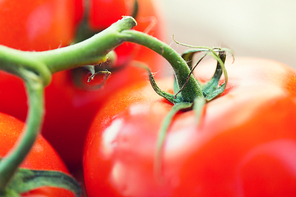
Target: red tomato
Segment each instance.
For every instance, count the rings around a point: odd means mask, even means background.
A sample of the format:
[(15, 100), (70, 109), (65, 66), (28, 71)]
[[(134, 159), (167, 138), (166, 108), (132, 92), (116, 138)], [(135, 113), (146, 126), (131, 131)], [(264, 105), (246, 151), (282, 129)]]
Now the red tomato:
[[(143, 79), (143, 75), (141, 71), (131, 66), (128, 66), (117, 72), (112, 73), (104, 87), (96, 91), (88, 91), (77, 88), (73, 83), (72, 71), (65, 71), (54, 74), (51, 84), (45, 90), (45, 99), (46, 111), (42, 134), (56, 149), (70, 169), (76, 169), (81, 166), (84, 140), (90, 124), (96, 112), (107, 99), (111, 95), (118, 90), (135, 82)], [(0, 111), (10, 114), (24, 121), (26, 117), (27, 107), (26, 95), (22, 81), (15, 77), (0, 71)], [(161, 70), (162, 60), (160, 55), (143, 48), (137, 58), (137, 60), (146, 62), (154, 72)], [(139, 16), (142, 12), (154, 17), (155, 10), (151, 2), (146, 0), (146, 6), (142, 2), (142, 6), (148, 9), (141, 9)], [(162, 23), (157, 23), (154, 27), (154, 36), (158, 38), (163, 38)], [(95, 79), (96, 83), (103, 78), (97, 75)]]
[[(296, 196), (296, 156), (296, 75), (295, 71), (283, 64), (269, 60), (246, 58), (237, 58), (234, 64), (227, 62), (226, 67), (230, 77), (225, 92), (219, 97), (206, 104), (200, 124), (196, 125), (195, 113), (191, 110), (179, 112), (174, 118), (167, 132), (163, 148), (161, 177), (155, 178), (154, 173), (154, 166), (157, 136), (162, 121), (172, 107), (170, 103), (156, 94), (149, 83), (140, 83), (117, 92), (107, 101), (95, 117), (87, 137), (84, 152), (84, 175), (86, 190), (89, 197), (102, 195), (115, 197), (120, 196), (168, 196), (172, 197), (187, 196)], [(206, 82), (213, 76), (214, 68), (209, 64), (200, 65), (195, 73), (197, 78), (202, 82)], [(173, 79), (157, 81), (162, 90), (173, 92)]]
[[(39, 135), (36, 142), (27, 157), (23, 162), (20, 167), (29, 169), (42, 170), (54, 170), (63, 172), (68, 174), (68, 171), (65, 165), (59, 156), (49, 143), (40, 135)], [(11, 116), (7, 115), (3, 113), (0, 113), (0, 137), (1, 141), (0, 146), (0, 157), (4, 157), (7, 153), (13, 146), (18, 138), (24, 127), (24, 123)], [(22, 195), (23, 196), (40, 196), (40, 195), (48, 197), (67, 197), (74, 196), (74, 194), (64, 189), (53, 188), (47, 187), (42, 187), (44, 188), (37, 189), (30, 192)]]
[(0, 0), (0, 25), (1, 29), (0, 34), (0, 44), (14, 48), (24, 50), (32, 50), (39, 51), (52, 49), (67, 45), (72, 41), (74, 34), (74, 22), (73, 24), (74, 17), (73, 0), (28, 0), (24, 1), (10, 0)]

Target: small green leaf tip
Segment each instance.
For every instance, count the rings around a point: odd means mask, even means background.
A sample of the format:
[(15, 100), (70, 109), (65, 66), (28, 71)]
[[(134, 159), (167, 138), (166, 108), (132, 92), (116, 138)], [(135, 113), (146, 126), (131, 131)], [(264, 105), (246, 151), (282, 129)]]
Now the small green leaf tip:
[(25, 169), (23, 168), (19, 168), (14, 176), (5, 189), (8, 191), (19, 194), (27, 192), (45, 186), (59, 188), (63, 188), (68, 190), (74, 193), (76, 197), (80, 197), (81, 195), (81, 189), (79, 183), (72, 177), (64, 173), (57, 171), (34, 170)]

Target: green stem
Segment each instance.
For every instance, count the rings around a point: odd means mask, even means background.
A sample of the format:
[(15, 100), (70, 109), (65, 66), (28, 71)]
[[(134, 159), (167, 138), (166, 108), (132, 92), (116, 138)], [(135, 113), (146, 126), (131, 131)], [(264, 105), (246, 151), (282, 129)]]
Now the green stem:
[[(73, 45), (67, 47), (61, 48), (55, 50), (40, 52), (36, 52), (30, 55), (35, 58), (47, 65), (52, 73), (58, 72), (63, 70), (75, 68), (84, 65), (98, 64), (100, 62), (105, 61), (105, 56), (112, 50), (116, 47), (124, 42), (120, 35), (122, 30), (130, 29), (136, 25), (136, 21), (131, 17), (125, 17), (122, 19), (115, 23), (108, 28), (101, 32), (88, 39)], [(27, 53), (32, 53), (31, 51)]]
[(0, 69), (7, 72), (15, 75), (20, 77), (21, 78), (25, 77), (23, 74), (24, 71), (30, 71), (34, 73), (44, 80), (43, 81), (46, 83), (45, 85), (49, 84), (51, 79), (51, 73), (50, 71), (45, 64), (32, 57), (32, 55), (36, 52), (26, 52), (14, 49), (1, 45), (0, 46)]
[(33, 73), (29, 71), (23, 71), (24, 78), (26, 78), (25, 85), (26, 83), (27, 92), (29, 103), (29, 108), (25, 131), (21, 134), (16, 144), (10, 152), (1, 160), (0, 165), (0, 191), (4, 189), (7, 184), (32, 147), (36, 139), (42, 124), (43, 116), (44, 112), (43, 93), (44, 88), (43, 83), (40, 78)]
[[(203, 96), (200, 85), (191, 73), (184, 59), (175, 51), (171, 47), (157, 39), (144, 33), (132, 30), (128, 30), (136, 25), (136, 21), (131, 17), (124, 17), (123, 19), (115, 23), (105, 30), (86, 40), (71, 46), (43, 52), (25, 52), (12, 49), (2, 46), (0, 46), (0, 62), (3, 59), (2, 54), (6, 54), (5, 56), (6, 64), (2, 67), (13, 74), (17, 73), (15, 69), (18, 69), (19, 65), (29, 68), (35, 72), (41, 74), (44, 79), (45, 86), (50, 83), (51, 74), (64, 70), (71, 69), (85, 65), (93, 65), (106, 60), (106, 55), (113, 49), (125, 41), (137, 43), (147, 47), (158, 53), (166, 59), (170, 63), (174, 70), (179, 88), (183, 87), (186, 83), (186, 86), (182, 89), (181, 96), (184, 102), (193, 102), (195, 98)], [(7, 67), (11, 62), (15, 62), (15, 66), (11, 67), (12, 66)], [(190, 76), (188, 80), (187, 76)]]
[(174, 95), (171, 94), (164, 91), (160, 89), (156, 82), (152, 73), (149, 67), (144, 64), (145, 63), (139, 62), (135, 62), (138, 64), (134, 65), (142, 68), (143, 68), (148, 72), (149, 78), (150, 83), (153, 89), (157, 94), (166, 99), (170, 102), (174, 104), (174, 103), (178, 103), (181, 102), (176, 99), (174, 99)]
[(95, 65), (106, 60), (107, 54), (116, 47), (125, 41), (121, 37), (121, 31), (130, 29), (136, 25), (136, 21), (131, 17), (125, 17), (122, 19), (115, 23), (103, 31), (84, 41), (70, 46), (48, 51), (38, 52), (30, 52), (17, 50), (0, 45), (0, 63), (1, 61), (0, 69), (21, 77), (20, 68), (24, 68), (40, 75), (44, 81), (44, 85), (49, 85), (51, 78), (51, 74), (64, 70), (71, 69), (85, 65)]
[[(183, 89), (181, 93), (184, 102), (193, 102), (195, 98), (203, 96), (201, 88), (194, 76), (190, 74), (190, 70), (185, 60), (174, 50), (168, 45), (153, 37), (141, 32), (130, 30), (125, 30), (121, 32), (122, 39), (129, 42), (133, 42), (144, 46), (156, 52), (165, 58), (170, 64), (174, 70), (177, 82), (180, 89), (186, 82), (186, 86)], [(190, 75), (188, 80), (186, 77)]]

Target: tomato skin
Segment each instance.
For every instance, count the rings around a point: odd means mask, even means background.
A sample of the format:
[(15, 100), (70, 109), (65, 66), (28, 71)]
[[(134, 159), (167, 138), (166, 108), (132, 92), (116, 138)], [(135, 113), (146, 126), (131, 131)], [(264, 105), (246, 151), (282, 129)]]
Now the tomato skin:
[(27, 98), (24, 86), (24, 84), (21, 79), (17, 77), (7, 73), (3, 71), (0, 71), (0, 102), (0, 111), (4, 113), (6, 113), (15, 117), (23, 121), (25, 121), (27, 114)]
[(83, 0), (74, 0), (74, 7), (75, 11), (74, 16), (74, 23), (75, 27), (78, 27), (80, 22), (83, 20), (84, 11), (85, 1)]
[(111, 0), (107, 1), (101, 0), (90, 0), (89, 19), (89, 23), (92, 29), (96, 30), (100, 30), (104, 29), (108, 27), (113, 23), (122, 18), (122, 16), (132, 14), (133, 10), (132, 11), (133, 8), (134, 0)]
[(25, 1), (7, 0), (2, 0), (0, 3), (0, 16), (1, 14), (0, 23), (1, 28), (0, 37), (0, 44), (18, 49), (32, 51), (30, 50), (39, 51), (53, 49), (70, 44), (73, 39), (74, 33), (74, 9), (73, 0), (29, 0)]
[[(40, 135), (39, 135), (33, 147), (28, 155), (21, 165), (20, 167), (29, 169), (42, 170), (55, 170), (63, 172), (69, 174), (69, 173), (65, 165), (59, 156), (49, 143)], [(0, 112), (0, 125), (1, 123), (0, 132), (0, 157), (4, 157), (7, 153), (12, 148), (22, 131), (24, 127), (24, 123), (17, 119), (13, 117), (6, 114)], [(38, 196), (42, 195), (48, 197), (59, 197), (59, 196), (63, 197), (65, 196), (70, 197), (74, 196), (74, 194), (64, 189), (52, 188), (48, 187), (44, 187), (39, 189), (34, 190), (22, 195), (23, 196)]]
[[(233, 65), (228, 62), (226, 66), (230, 77), (225, 93), (218, 98), (206, 104), (200, 125), (196, 125), (194, 111), (182, 111), (176, 115), (168, 131), (164, 145), (162, 161), (162, 178), (160, 183), (155, 179), (153, 171), (157, 135), (161, 123), (165, 116), (171, 109), (172, 105), (154, 93), (150, 84), (146, 83), (140, 83), (122, 90), (113, 95), (98, 113), (93, 122), (87, 137), (84, 152), (84, 175), (86, 190), (89, 197), (101, 195), (108, 196), (231, 196), (278, 196), (283, 193), (292, 196), (296, 194), (296, 176), (294, 172), (296, 164), (294, 157), (296, 150), (296, 101), (295, 97), (296, 77), (296, 72), (284, 65), (268, 60), (248, 58), (237, 58)], [(214, 71), (213, 67), (208, 64), (197, 68), (195, 74), (197, 78), (204, 82), (210, 79)], [(173, 79), (158, 81), (159, 86), (164, 90), (172, 92)]]

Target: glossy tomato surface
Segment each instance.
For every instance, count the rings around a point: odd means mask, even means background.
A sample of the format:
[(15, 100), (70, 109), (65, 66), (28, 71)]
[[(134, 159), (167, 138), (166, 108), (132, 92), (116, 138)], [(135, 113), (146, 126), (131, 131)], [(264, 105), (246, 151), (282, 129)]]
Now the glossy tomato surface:
[[(29, 169), (42, 170), (53, 170), (68, 173), (68, 171), (65, 165), (59, 156), (49, 143), (40, 135), (39, 135), (36, 142), (27, 157), (23, 162), (20, 167)], [(13, 117), (6, 114), (0, 113), (0, 157), (4, 157), (6, 155), (16, 142), (24, 127), (24, 123)], [(32, 196), (56, 197), (71, 197), (75, 195), (69, 191), (62, 189), (46, 187), (42, 187), (44, 188), (37, 189), (30, 192), (22, 195), (23, 196)]]
[[(296, 195), (296, 176), (295, 172), (296, 160), (296, 98), (296, 75), (295, 71), (283, 64), (269, 60), (249, 58), (236, 58), (235, 64), (226, 63), (229, 76), (229, 82), (223, 95), (206, 104), (199, 124), (196, 124), (194, 112), (190, 110), (179, 112), (174, 118), (168, 130), (163, 147), (161, 177), (154, 175), (154, 166), (157, 136), (162, 121), (171, 109), (172, 105), (156, 94), (148, 83), (141, 83), (122, 90), (113, 95), (99, 112), (93, 122), (87, 137), (84, 153), (84, 174), (86, 190), (89, 197), (102, 195), (107, 196), (172, 196), (176, 197), (183, 196), (290, 196)], [(208, 81), (213, 76), (215, 61), (207, 64), (200, 65), (195, 72), (196, 77), (202, 82)], [(164, 91), (172, 92), (173, 79), (157, 81), (159, 85)]]
[(14, 48), (24, 50), (32, 50), (37, 51), (53, 49), (70, 44), (74, 35), (74, 4), (73, 0), (28, 0), (24, 1), (12, 0), (0, 0), (0, 25), (1, 29), (0, 34), (0, 44)]
[[(46, 110), (44, 123), (42, 133), (45, 138), (52, 144), (59, 153), (67, 165), (71, 170), (81, 167), (84, 139), (88, 130), (93, 117), (102, 104), (107, 100), (109, 96), (125, 86), (128, 86), (140, 80), (146, 80), (142, 71), (132, 66), (132, 62), (116, 72), (113, 72), (102, 89), (91, 91), (82, 89), (76, 86), (74, 82), (75, 76), (73, 76), (73, 71), (65, 71), (54, 74), (51, 84), (45, 90), (45, 100)], [(26, 95), (22, 81), (18, 78), (0, 71), (0, 110), (16, 117), (24, 121), (26, 117), (27, 109), (27, 102)], [(141, 48), (136, 58), (138, 61), (142, 61), (150, 66), (153, 72), (163, 71), (163, 59), (157, 54), (147, 49)], [(154, 36), (161, 39), (163, 38), (163, 29), (160, 16), (158, 21), (158, 13), (152, 2), (146, 0), (141, 1), (139, 15), (151, 16), (157, 19), (158, 23), (153, 28)], [(94, 83), (100, 83), (102, 80), (102, 75), (96, 75)], [(86, 77), (82, 80), (87, 81)]]

